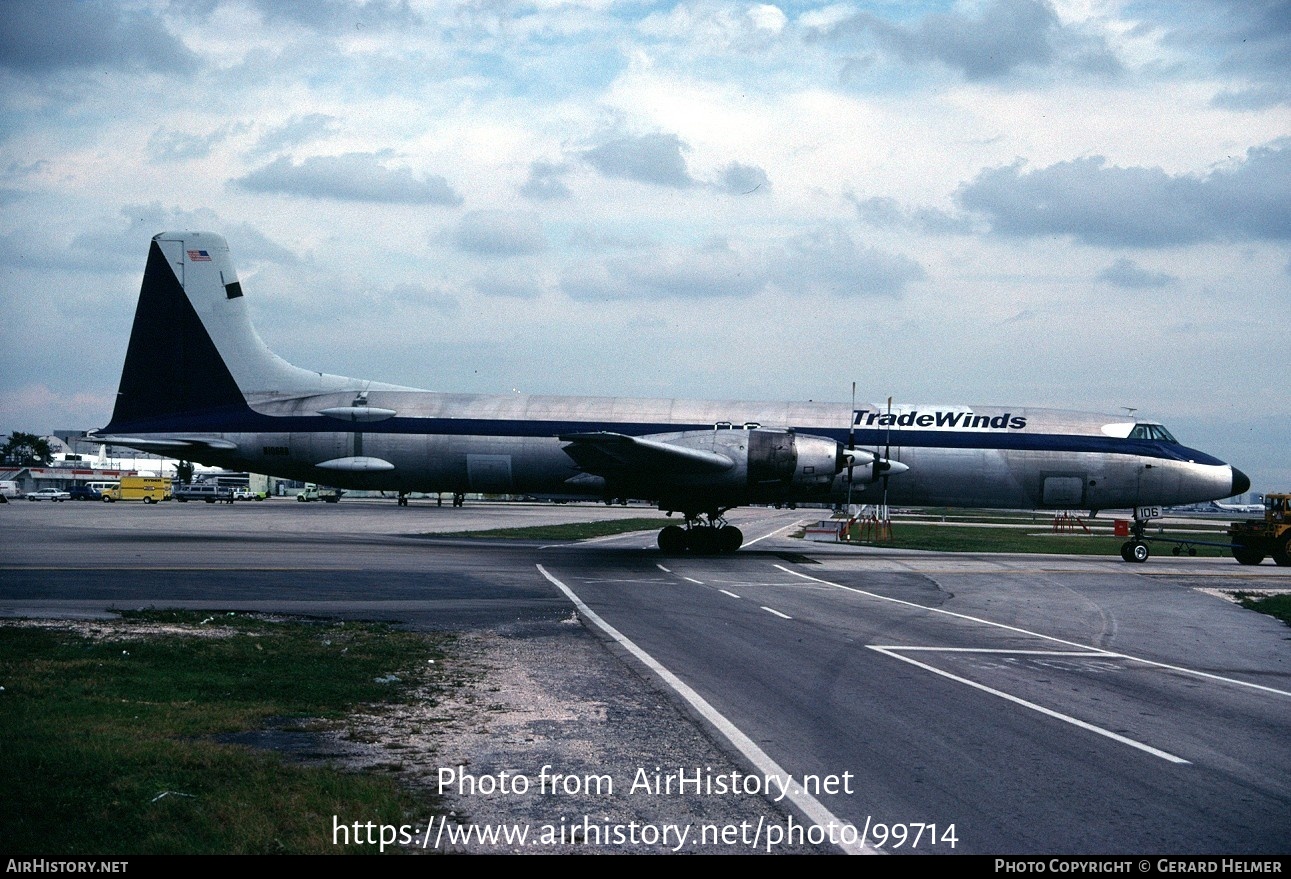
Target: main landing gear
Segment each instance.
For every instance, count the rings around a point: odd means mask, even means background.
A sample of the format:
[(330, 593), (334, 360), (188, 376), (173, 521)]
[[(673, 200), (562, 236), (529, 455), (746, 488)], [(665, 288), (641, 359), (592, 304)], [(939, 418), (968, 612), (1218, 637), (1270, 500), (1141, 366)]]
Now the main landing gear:
[(662, 552), (671, 555), (679, 555), (688, 551), (698, 554), (733, 554), (743, 543), (743, 534), (740, 529), (727, 523), (722, 516), (723, 510), (701, 516), (697, 514), (686, 514), (684, 527), (672, 524), (662, 529), (658, 536), (658, 545)]

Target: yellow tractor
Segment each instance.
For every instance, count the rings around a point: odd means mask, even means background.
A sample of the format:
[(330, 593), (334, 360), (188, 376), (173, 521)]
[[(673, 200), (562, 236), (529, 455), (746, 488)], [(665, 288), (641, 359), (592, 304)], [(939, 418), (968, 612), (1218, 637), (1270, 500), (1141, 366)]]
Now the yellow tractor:
[(1264, 496), (1265, 511), (1263, 520), (1249, 520), (1232, 523), (1228, 531), (1233, 547), (1233, 556), (1240, 563), (1246, 565), (1259, 565), (1266, 556), (1271, 556), (1278, 566), (1291, 566), (1291, 494), (1271, 493)]

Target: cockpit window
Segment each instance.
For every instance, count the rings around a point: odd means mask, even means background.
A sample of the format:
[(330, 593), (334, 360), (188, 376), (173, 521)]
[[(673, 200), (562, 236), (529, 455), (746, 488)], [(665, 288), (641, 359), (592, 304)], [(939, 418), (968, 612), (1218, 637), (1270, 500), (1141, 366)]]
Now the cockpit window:
[(1177, 444), (1178, 441), (1161, 424), (1145, 423), (1138, 423), (1129, 434), (1129, 438), (1164, 441)]

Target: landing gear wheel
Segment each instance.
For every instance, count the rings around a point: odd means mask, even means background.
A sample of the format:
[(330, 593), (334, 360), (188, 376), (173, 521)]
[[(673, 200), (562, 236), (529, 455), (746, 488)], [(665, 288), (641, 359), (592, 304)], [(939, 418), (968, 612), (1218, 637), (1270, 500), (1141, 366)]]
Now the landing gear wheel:
[(1291, 566), (1291, 531), (1289, 531), (1275, 547), (1271, 554), (1276, 564), (1284, 567)]
[(1265, 557), (1263, 553), (1253, 549), (1249, 548), (1244, 545), (1235, 545), (1233, 548), (1233, 557), (1239, 564), (1246, 565), (1257, 565), (1261, 563)]
[(663, 528), (658, 534), (658, 544), (661, 551), (668, 555), (681, 554), (686, 550), (687, 544), (686, 531), (677, 525), (670, 525)]
[(1150, 555), (1150, 548), (1146, 543), (1139, 541), (1132, 541), (1130, 547), (1130, 561), (1137, 563), (1142, 563), (1147, 561)]
[(721, 528), (717, 533), (717, 537), (718, 551), (725, 553), (733, 553), (739, 549), (743, 541), (743, 534), (736, 526), (728, 525)]

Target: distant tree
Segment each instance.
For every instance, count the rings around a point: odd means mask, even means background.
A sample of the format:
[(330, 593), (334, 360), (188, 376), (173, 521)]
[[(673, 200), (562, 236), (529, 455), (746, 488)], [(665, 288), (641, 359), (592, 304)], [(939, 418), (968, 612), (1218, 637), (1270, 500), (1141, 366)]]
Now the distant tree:
[(194, 471), (194, 465), (190, 462), (181, 460), (177, 464), (175, 469), (177, 482), (186, 485), (191, 484)]
[(0, 460), (11, 466), (37, 466), (46, 465), (51, 462), (53, 453), (47, 439), (38, 435), (14, 432), (0, 448)]

